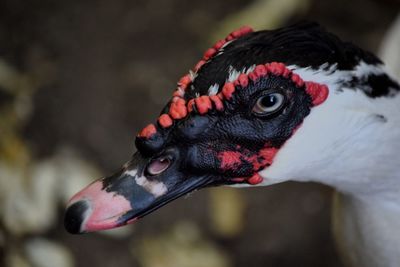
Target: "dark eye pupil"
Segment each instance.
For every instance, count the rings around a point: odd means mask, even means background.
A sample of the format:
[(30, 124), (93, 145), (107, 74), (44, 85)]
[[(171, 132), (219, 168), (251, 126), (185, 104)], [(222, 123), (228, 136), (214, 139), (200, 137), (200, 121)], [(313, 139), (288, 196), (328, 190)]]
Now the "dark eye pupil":
[(283, 95), (279, 93), (270, 93), (270, 94), (262, 96), (257, 99), (257, 101), (253, 107), (252, 112), (259, 115), (265, 115), (270, 114), (279, 110), (283, 105), (285, 100)]
[(269, 107), (273, 107), (277, 102), (277, 97), (274, 95), (270, 95), (266, 96), (261, 99), (261, 103), (260, 104), (264, 107), (268, 108)]

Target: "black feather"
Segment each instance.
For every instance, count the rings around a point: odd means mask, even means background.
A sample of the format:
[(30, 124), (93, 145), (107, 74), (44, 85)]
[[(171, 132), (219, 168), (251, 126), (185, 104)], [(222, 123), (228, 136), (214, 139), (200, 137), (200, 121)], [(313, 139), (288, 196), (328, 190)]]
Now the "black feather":
[(296, 65), (300, 67), (309, 67), (316, 69), (326, 62), (328, 66), (336, 64), (338, 70), (351, 70), (362, 61), (368, 64), (375, 65), (383, 63), (378, 58), (371, 53), (361, 49), (351, 43), (342, 41), (336, 36), (328, 32), (322, 27), (316, 23), (308, 22), (304, 22), (284, 28), (254, 32), (244, 36), (236, 40), (224, 47), (223, 52), (213, 58), (200, 69), (188, 97), (193, 97), (196, 93), (201, 95), (206, 94), (209, 87), (216, 83), (222, 86), (228, 76), (230, 66), (238, 70), (254, 65), (277, 61), (290, 65)]

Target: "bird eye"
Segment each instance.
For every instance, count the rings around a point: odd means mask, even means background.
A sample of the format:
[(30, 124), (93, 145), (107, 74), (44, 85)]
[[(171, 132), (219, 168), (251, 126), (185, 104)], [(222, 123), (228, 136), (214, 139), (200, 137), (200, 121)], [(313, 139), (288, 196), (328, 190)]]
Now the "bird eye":
[(160, 174), (166, 170), (171, 164), (171, 159), (167, 157), (160, 157), (151, 161), (148, 165), (146, 169), (147, 173), (152, 176)]
[(277, 93), (269, 93), (258, 98), (252, 110), (252, 112), (256, 114), (257, 115), (268, 115), (273, 113), (277, 111), (283, 106), (285, 98), (283, 94)]

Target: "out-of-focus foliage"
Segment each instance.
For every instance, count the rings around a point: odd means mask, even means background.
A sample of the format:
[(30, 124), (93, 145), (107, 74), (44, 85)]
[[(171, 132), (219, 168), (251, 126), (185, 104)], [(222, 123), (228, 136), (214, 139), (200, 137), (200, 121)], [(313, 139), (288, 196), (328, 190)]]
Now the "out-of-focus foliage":
[(29, 147), (21, 132), (32, 111), (32, 96), (35, 90), (52, 80), (49, 69), (50, 65), (43, 62), (30, 72), (21, 72), (12, 67), (4, 60), (0, 60), (0, 91), (1, 99), (0, 108), (1, 112), (0, 121), (0, 222), (1, 228), (0, 247), (4, 248), (5, 255), (3, 260), (7, 267), (45, 267), (49, 266), (70, 267), (74, 265), (72, 256), (65, 246), (53, 241), (34, 237), (53, 229), (58, 220), (60, 203), (66, 203), (67, 199), (75, 192), (90, 181), (90, 177), (98, 174), (95, 168), (80, 159), (77, 154), (67, 150), (61, 150), (51, 158), (44, 160), (37, 160), (33, 157)]
[(243, 194), (237, 189), (225, 188), (222, 190), (219, 188), (210, 190), (210, 208), (211, 226), (214, 231), (219, 235), (227, 238), (234, 237), (239, 234), (244, 230), (245, 224), (245, 211), (247, 203), (245, 198)]
[(134, 250), (142, 267), (228, 267), (232, 266), (229, 262), (228, 257), (211, 242), (206, 240), (200, 230), (195, 224), (187, 222), (178, 222), (167, 232), (160, 236), (154, 236), (150, 235), (144, 238), (140, 242), (136, 242), (132, 249)]
[(245, 24), (250, 25), (257, 30), (266, 29), (270, 29), (282, 26), (289, 18), (303, 14), (308, 10), (312, 0), (256, 0), (238, 12), (234, 13), (229, 16), (217, 26), (217, 31), (211, 35), (211, 41), (216, 40), (233, 29), (238, 28)]

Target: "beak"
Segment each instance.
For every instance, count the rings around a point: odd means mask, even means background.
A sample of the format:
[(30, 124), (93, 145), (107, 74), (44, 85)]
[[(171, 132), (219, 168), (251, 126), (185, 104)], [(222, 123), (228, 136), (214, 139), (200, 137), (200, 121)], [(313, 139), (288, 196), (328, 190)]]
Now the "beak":
[(131, 161), (119, 172), (109, 177), (98, 180), (88, 186), (71, 198), (66, 211), (64, 220), (64, 224), (67, 231), (74, 234), (110, 229), (132, 223), (138, 219), (157, 209), (171, 201), (190, 192), (204, 187), (211, 184), (212, 180), (210, 176), (204, 176), (188, 177), (178, 170), (179, 157), (178, 153), (172, 153), (172, 163), (165, 171), (160, 174), (153, 176), (146, 175), (145, 169), (151, 160), (143, 158), (139, 152), (136, 152)]

